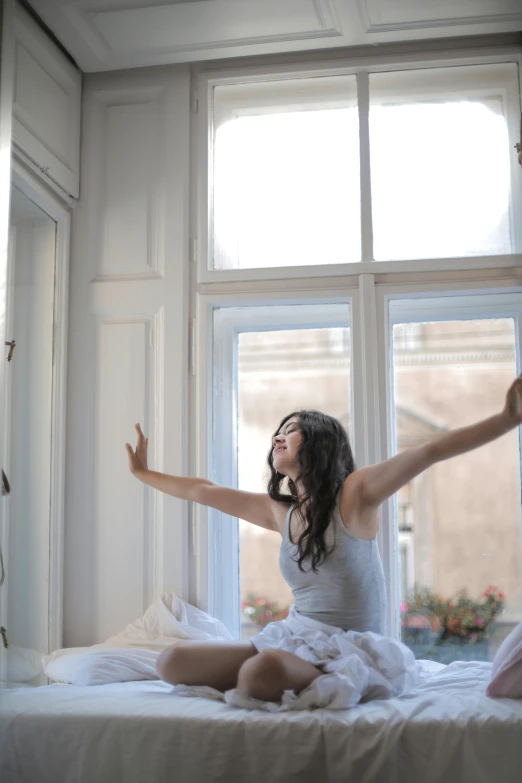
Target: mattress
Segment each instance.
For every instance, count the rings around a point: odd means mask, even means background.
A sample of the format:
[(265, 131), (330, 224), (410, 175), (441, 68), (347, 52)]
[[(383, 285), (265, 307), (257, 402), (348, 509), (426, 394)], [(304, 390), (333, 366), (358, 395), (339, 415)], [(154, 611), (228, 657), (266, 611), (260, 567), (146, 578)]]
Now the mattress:
[(323, 710), (277, 713), (243, 710), (214, 699), (174, 695), (171, 686), (160, 681), (127, 682), (95, 686), (54, 685), (3, 691), (0, 695), (0, 780), (5, 783), (209, 783), (215, 781), (258, 783), (323, 782), (382, 783), (519, 783), (522, 779), (522, 700), (491, 699), (484, 695), (492, 664), (461, 662), (446, 667), (426, 665), (420, 685), (411, 696), (362, 703), (348, 710)]

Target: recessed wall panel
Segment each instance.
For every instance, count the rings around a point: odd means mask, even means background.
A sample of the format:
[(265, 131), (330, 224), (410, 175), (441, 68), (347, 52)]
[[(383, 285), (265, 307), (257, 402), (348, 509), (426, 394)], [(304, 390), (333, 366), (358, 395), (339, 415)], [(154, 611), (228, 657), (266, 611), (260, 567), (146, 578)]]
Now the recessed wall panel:
[(158, 241), (161, 233), (158, 196), (159, 182), (159, 142), (158, 131), (160, 107), (156, 101), (134, 96), (101, 96), (101, 140), (102, 148), (96, 165), (100, 167), (100, 189), (98, 211), (100, 222), (99, 275), (103, 277), (131, 278), (152, 277), (159, 275)]
[(459, 25), (469, 25), (493, 23), (516, 22), (522, 20), (522, 9), (520, 0), (451, 0), (439, 0), (435, 3), (431, 2), (420, 3), (416, 0), (401, 0), (391, 3), (387, 0), (356, 0), (367, 32), (371, 33)]
[(95, 582), (96, 594), (92, 605), (97, 616), (96, 624), (97, 641), (101, 641), (116, 633), (144, 612), (149, 597), (149, 519), (145, 486), (130, 473), (124, 444), (129, 441), (135, 446), (134, 424), (139, 421), (144, 431), (148, 431), (150, 360), (148, 320), (103, 321), (98, 328), (99, 366), (96, 423), (96, 457), (95, 474), (97, 510), (93, 523), (95, 527)]

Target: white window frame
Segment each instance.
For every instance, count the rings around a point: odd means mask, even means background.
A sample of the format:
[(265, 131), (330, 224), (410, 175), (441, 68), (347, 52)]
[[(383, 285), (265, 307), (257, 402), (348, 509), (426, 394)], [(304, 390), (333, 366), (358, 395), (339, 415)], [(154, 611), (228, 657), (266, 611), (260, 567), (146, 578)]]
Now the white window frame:
[[(394, 324), (419, 321), (454, 320), (466, 320), (474, 318), (515, 318), (517, 373), (521, 371), (522, 325), (522, 287), (514, 285), (505, 290), (499, 289), (486, 292), (445, 284), (441, 286), (412, 285), (403, 287), (400, 293), (383, 286), (377, 293), (379, 318), (378, 329), (384, 354), (380, 369), (378, 398), (381, 410), (385, 411), (381, 436), (383, 446), (381, 460), (396, 455), (395, 408), (393, 390), (393, 350), (392, 337)], [(388, 634), (400, 639), (400, 597), (399, 547), (397, 495), (394, 495), (382, 508), (379, 542), (388, 590)], [(519, 436), (519, 452), (522, 466), (522, 442)], [(521, 475), (518, 488), (520, 494)]]
[[(212, 312), (216, 307), (333, 302), (350, 301), (352, 411), (354, 453), (358, 467), (377, 463), (395, 454), (392, 360), (390, 337), (394, 321), (440, 318), (444, 320), (477, 317), (517, 317), (517, 353), (519, 371), (522, 340), (522, 283), (507, 270), (508, 276), (494, 278), (495, 289), (489, 276), (478, 280), (467, 273), (466, 280), (452, 281), (401, 282), (401, 274), (390, 284), (388, 275), (382, 276), (383, 283), (376, 283), (376, 276), (364, 274), (358, 278), (358, 289), (348, 287), (347, 280), (339, 279), (337, 288), (318, 291), (311, 288), (312, 281), (304, 280), (292, 290), (281, 291), (274, 282), (273, 290), (255, 293), (247, 283), (243, 285), (244, 293), (198, 294), (196, 298), (196, 341), (194, 345), (194, 400), (192, 428), (196, 445), (191, 476), (214, 477), (211, 461), (213, 439), (211, 418), (213, 389)], [(193, 504), (192, 513), (192, 585), (189, 600), (212, 614), (216, 614), (238, 633), (237, 579), (238, 569), (231, 573), (231, 552), (238, 551), (235, 543), (224, 544), (223, 525), (209, 519), (208, 509)], [(378, 539), (388, 591), (388, 610), (383, 631), (387, 634), (400, 639), (400, 586), (397, 517), (395, 496), (381, 507)], [(225, 574), (221, 585), (216, 586), (217, 568), (211, 569), (215, 551), (223, 558), (214, 562)], [(231, 378), (233, 373), (222, 364), (222, 371)]]
[(405, 581), (408, 592), (413, 590), (415, 582), (414, 576), (415, 572), (415, 561), (413, 535), (411, 531), (398, 531), (398, 547), (404, 551), (405, 555), (406, 566)]
[[(391, 417), (390, 303), (401, 300), (404, 306), (431, 298), (454, 297), (453, 306), (459, 297), (487, 295), (522, 295), (522, 253), (501, 256), (373, 262), (369, 166), (369, 128), (363, 117), (360, 123), (361, 171), (365, 172), (361, 186), (361, 210), (363, 261), (352, 264), (297, 268), (206, 270), (208, 201), (207, 174), (209, 154), (210, 95), (215, 84), (353, 72), (357, 76), (360, 101), (369, 103), (369, 72), (509, 62), (516, 62), (522, 83), (522, 52), (520, 46), (491, 43), (490, 48), (476, 48), (467, 41), (460, 50), (456, 41), (454, 49), (413, 51), (406, 45), (402, 53), (366, 54), (348, 59), (343, 52), (326, 60), (303, 62), (303, 58), (282, 64), (278, 57), (236, 62), (234, 68), (216, 70), (203, 64), (193, 75), (192, 159), (194, 176), (191, 207), (191, 369), (189, 373), (190, 416), (189, 435), (190, 476), (210, 477), (212, 381), (212, 311), (214, 307), (333, 301), (340, 297), (351, 301), (352, 382), (354, 452), (358, 468), (378, 462), (393, 455), (395, 443)], [(209, 578), (209, 523), (207, 509), (192, 503), (189, 536), (190, 551), (188, 600), (207, 611), (216, 605)], [(400, 585), (398, 579), (398, 541), (393, 520), (393, 501), (381, 506), (379, 543), (388, 590), (389, 607), (384, 632), (400, 639)], [(522, 193), (522, 170), (515, 168), (519, 188)]]
[[(197, 475), (204, 475), (220, 484), (237, 489), (237, 355), (236, 348), (238, 334), (252, 331), (344, 327), (351, 326), (351, 299), (347, 296), (339, 296), (339, 291), (332, 291), (329, 295), (267, 302), (247, 302), (233, 298), (226, 301), (206, 297), (200, 306), (200, 317), (204, 317), (206, 323), (203, 350), (209, 360), (213, 353), (214, 360), (206, 365), (206, 381), (198, 387), (205, 401), (199, 412), (199, 462)], [(235, 638), (241, 637), (239, 582), (239, 528), (237, 518), (232, 518), (214, 509), (193, 506), (193, 529), (197, 570), (195, 587), (198, 604), (223, 621)], [(352, 383), (351, 400), (354, 393)], [(357, 436), (354, 431), (353, 444)]]
[[(302, 61), (283, 65), (279, 63), (201, 72), (196, 76), (192, 103), (195, 114), (195, 146), (196, 186), (193, 205), (195, 219), (192, 235), (192, 259), (196, 266), (197, 283), (279, 280), (299, 279), (304, 275), (301, 267), (220, 270), (208, 269), (207, 264), (213, 251), (209, 241), (212, 197), (211, 173), (212, 141), (213, 137), (212, 110), (213, 89), (218, 85), (324, 76), (356, 75), (360, 112), (360, 149), (362, 260), (356, 263), (306, 266), (306, 278), (325, 278), (343, 275), (377, 274), (437, 270), (464, 270), (514, 267), (522, 263), (522, 235), (514, 218), (522, 209), (522, 181), (518, 175), (516, 154), (510, 160), (512, 195), (511, 225), (517, 226), (518, 234), (513, 237), (516, 253), (508, 255), (462, 257), (400, 261), (373, 261), (369, 143), (369, 79), (371, 74), (393, 70), (397, 71), (515, 62), (519, 69), (519, 84), (522, 83), (522, 55), (519, 47), (510, 46), (501, 48), (419, 52), (413, 55), (366, 56), (308, 63)], [(519, 111), (509, 110), (508, 115), (510, 138), (518, 141)]]

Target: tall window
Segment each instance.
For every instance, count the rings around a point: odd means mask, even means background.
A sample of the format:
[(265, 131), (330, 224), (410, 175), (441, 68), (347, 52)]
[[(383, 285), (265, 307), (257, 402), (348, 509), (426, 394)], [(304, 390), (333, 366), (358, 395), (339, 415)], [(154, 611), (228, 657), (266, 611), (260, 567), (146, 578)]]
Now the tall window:
[[(273, 435), (283, 417), (299, 409), (318, 409), (339, 419), (350, 431), (351, 389), (351, 342), (348, 304), (305, 305), (229, 308), (219, 308), (214, 311), (214, 335), (215, 356), (219, 357), (214, 369), (213, 436), (215, 447), (214, 479), (246, 491), (266, 492), (269, 475), (267, 461)], [(286, 614), (292, 602), (291, 592), (280, 575), (278, 560), (281, 536), (241, 520), (227, 520), (214, 561), (220, 564), (214, 575), (214, 593), (221, 590), (224, 573), (229, 575), (221, 605), (216, 611), (236, 634), (247, 638), (273, 619)]]
[(392, 260), (504, 254), (513, 252), (514, 240), (513, 214), (510, 210), (511, 203), (509, 126), (512, 109), (517, 102), (517, 66), (506, 64), (373, 74), (370, 79), (370, 98), (371, 160), (374, 250), (375, 260)]
[(213, 265), (215, 269), (323, 265), (360, 260), (359, 142), (355, 76), (336, 76), (330, 77), (217, 86), (214, 90), (213, 185)]
[[(522, 618), (522, 550), (519, 483), (520, 471), (518, 427), (492, 443), (447, 461), (439, 462), (397, 493), (398, 526), (401, 548), (402, 637), (420, 657), (428, 657), (445, 662), (470, 655), (478, 659), (491, 658), (509, 629)], [(396, 322), (393, 327), (393, 367), (397, 444), (398, 451), (413, 447), (441, 433), (474, 423), (502, 411), (507, 389), (516, 376), (516, 319), (486, 317), (477, 319), (422, 321), (423, 343), (413, 352), (407, 342), (412, 324)], [(500, 596), (504, 612), (498, 618), (489, 596)], [(407, 538), (412, 549), (408, 564)]]
[[(350, 332), (348, 327), (339, 327), (245, 332), (239, 335), (238, 348), (238, 488), (258, 492), (266, 491), (269, 475), (267, 457), (272, 438), (284, 416), (299, 409), (318, 409), (339, 419), (349, 431), (350, 381)], [(240, 589), (242, 609), (242, 636), (248, 636), (259, 631), (267, 622), (284, 617), (293, 601), (291, 592), (281, 575), (278, 562), (281, 536), (240, 520)]]
[[(522, 320), (522, 176), (515, 149), (520, 129), (519, 50), (504, 48), (495, 62), (490, 50), (446, 53), (420, 52), (417, 61), (379, 58), (293, 63), (202, 73), (199, 77), (199, 133), (195, 151), (198, 162), (194, 292), (193, 390), (196, 413), (193, 432), (198, 470), (219, 483), (257, 492), (266, 490), (269, 442), (282, 417), (301, 407), (315, 407), (339, 418), (348, 427), (358, 467), (373, 464), (439, 435), (499, 411), (520, 363)], [(450, 637), (452, 659), (492, 656), (503, 638), (522, 617), (519, 431), (515, 430), (498, 441), (434, 467), (414, 479), (380, 509), (379, 543), (390, 601), (384, 632), (404, 638), (419, 657), (445, 657), (436, 647)], [(278, 569), (280, 536), (208, 509), (194, 510), (195, 583), (203, 606), (222, 619), (236, 638), (246, 637), (286, 612), (293, 598)]]
[(520, 100), (517, 63), (509, 62), (392, 71), (334, 75), (319, 71), (314, 75), (278, 77), (211, 82), (211, 123), (206, 176), (207, 198), (201, 201), (200, 226), (205, 267), (215, 273), (234, 270), (270, 270), (294, 267), (330, 267), (362, 261), (398, 261), (507, 255), (522, 250), (522, 231), (516, 217), (522, 208), (517, 160), (513, 145), (518, 139)]

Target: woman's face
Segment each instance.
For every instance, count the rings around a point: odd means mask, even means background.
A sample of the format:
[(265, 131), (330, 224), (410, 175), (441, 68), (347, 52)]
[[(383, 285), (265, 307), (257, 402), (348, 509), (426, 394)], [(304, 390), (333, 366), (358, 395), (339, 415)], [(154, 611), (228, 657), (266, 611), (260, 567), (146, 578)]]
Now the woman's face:
[(273, 450), (272, 452), (273, 464), (276, 471), (291, 478), (297, 472), (298, 466), (298, 461), (297, 456), (302, 440), (302, 436), (299, 427), (299, 422), (297, 417), (293, 417), (285, 422), (273, 439)]

